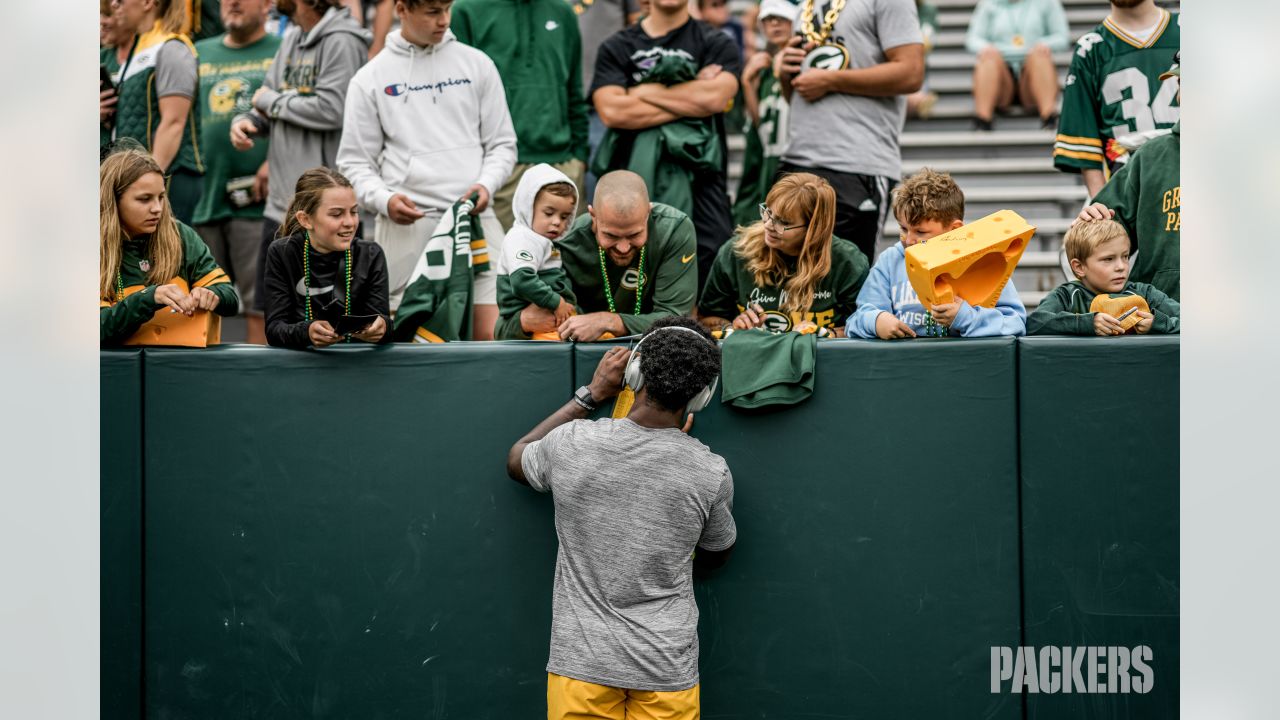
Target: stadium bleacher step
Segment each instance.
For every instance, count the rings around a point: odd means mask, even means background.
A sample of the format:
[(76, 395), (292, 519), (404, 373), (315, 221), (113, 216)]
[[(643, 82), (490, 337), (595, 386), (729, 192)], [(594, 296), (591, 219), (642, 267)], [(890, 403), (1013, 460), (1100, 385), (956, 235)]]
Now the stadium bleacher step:
[[(972, 73), (976, 60), (976, 56), (963, 50), (943, 50), (939, 49), (929, 54), (927, 58), (927, 67), (929, 72), (945, 70), (962, 70)], [(1070, 64), (1071, 53), (1067, 51), (1052, 54), (1055, 65), (1061, 68), (1065, 68)]]

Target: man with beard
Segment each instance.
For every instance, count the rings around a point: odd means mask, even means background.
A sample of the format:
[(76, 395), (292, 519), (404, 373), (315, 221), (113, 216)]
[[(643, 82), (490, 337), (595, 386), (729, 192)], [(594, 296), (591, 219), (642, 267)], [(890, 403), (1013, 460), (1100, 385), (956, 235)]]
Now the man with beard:
[(619, 170), (601, 176), (587, 214), (579, 217), (570, 230), (555, 244), (583, 314), (573, 316), (558, 325), (552, 312), (533, 304), (497, 325), (495, 339), (528, 339), (532, 333), (557, 331), (564, 341), (593, 342), (608, 333), (615, 337), (645, 332), (660, 317), (690, 314), (696, 300), (698, 248), (693, 224), (683, 212), (661, 203), (651, 203), (645, 182), (634, 172)]
[(267, 158), (271, 176), (268, 188), (257, 271), (254, 311), (263, 312), (265, 252), (284, 220), (287, 207), (302, 173), (317, 166), (336, 167), (336, 155), (342, 131), (345, 98), (351, 78), (366, 61), (371, 37), (336, 0), (277, 0), (277, 9), (292, 21), (261, 87), (252, 95), (252, 111), (236, 116), (230, 128), (230, 141), (237, 150), (246, 151), (254, 146), (253, 137), (271, 133)]
[(1153, 0), (1111, 0), (1111, 12), (1103, 23), (1077, 40), (1063, 94), (1063, 106), (1053, 153), (1055, 167), (1063, 172), (1082, 173), (1090, 196), (1095, 196), (1106, 182), (1106, 177), (1129, 159), (1129, 154), (1121, 140), (1127, 136), (1164, 134), (1179, 121), (1178, 82), (1158, 79), (1172, 63), (1180, 44), (1179, 16), (1156, 6)]

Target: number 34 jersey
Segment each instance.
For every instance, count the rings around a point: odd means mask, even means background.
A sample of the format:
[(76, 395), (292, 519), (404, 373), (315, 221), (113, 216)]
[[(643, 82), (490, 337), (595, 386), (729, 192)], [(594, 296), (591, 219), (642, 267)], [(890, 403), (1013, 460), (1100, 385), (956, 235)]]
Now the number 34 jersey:
[(1053, 155), (1055, 167), (1066, 172), (1106, 169), (1113, 172), (1127, 159), (1127, 153), (1116, 141), (1127, 135), (1172, 127), (1179, 120), (1178, 79), (1173, 77), (1161, 83), (1159, 76), (1169, 69), (1180, 46), (1179, 15), (1162, 10), (1161, 18), (1154, 30), (1144, 41), (1125, 31), (1109, 19), (1077, 40), (1064, 88), (1063, 105)]

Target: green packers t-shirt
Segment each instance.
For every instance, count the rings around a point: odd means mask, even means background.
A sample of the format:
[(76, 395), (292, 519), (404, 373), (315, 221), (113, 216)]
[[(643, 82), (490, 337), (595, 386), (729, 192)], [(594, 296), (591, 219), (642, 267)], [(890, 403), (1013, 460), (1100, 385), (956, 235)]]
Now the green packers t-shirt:
[[(201, 147), (206, 166), (203, 193), (192, 220), (198, 225), (231, 217), (262, 218), (265, 202), (251, 202), (252, 186), (248, 184), (267, 157), (268, 142), (266, 137), (255, 137), (253, 148), (243, 153), (234, 149), (229, 138), (231, 122), (236, 115), (252, 110), (251, 100), (254, 93), (263, 83), (266, 72), (270, 67), (280, 44), (280, 38), (268, 35), (243, 48), (230, 48), (223, 44), (223, 36), (208, 38), (197, 43), (199, 83), (198, 110), (201, 114)], [(238, 180), (241, 187), (228, 191), (228, 182)]]
[(801, 322), (810, 321), (834, 331), (844, 327), (848, 317), (855, 309), (857, 296), (869, 272), (870, 264), (864, 253), (851, 242), (837, 237), (832, 237), (831, 270), (817, 285), (810, 310), (806, 314), (782, 312), (780, 308), (785, 300), (785, 291), (778, 286), (757, 286), (745, 260), (734, 251), (737, 236), (721, 246), (710, 272), (698, 307), (701, 315), (733, 320), (750, 303), (758, 304), (765, 312), (765, 328), (776, 331), (789, 331)]

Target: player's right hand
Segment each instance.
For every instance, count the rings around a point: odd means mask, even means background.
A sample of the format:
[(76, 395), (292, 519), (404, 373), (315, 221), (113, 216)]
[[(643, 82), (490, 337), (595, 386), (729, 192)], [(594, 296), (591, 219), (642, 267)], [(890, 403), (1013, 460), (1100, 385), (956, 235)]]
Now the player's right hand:
[(410, 225), (425, 215), (405, 194), (397, 193), (389, 199), (387, 207), (388, 216), (393, 222), (403, 225)]
[(891, 313), (882, 311), (876, 318), (876, 335), (881, 339), (887, 340), (905, 338), (912, 338), (917, 336), (914, 330), (908, 325)]
[(597, 367), (589, 386), (593, 398), (597, 403), (617, 396), (624, 386), (624, 372), (632, 351), (619, 346), (613, 346), (607, 351)]

